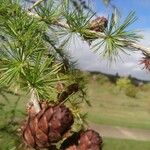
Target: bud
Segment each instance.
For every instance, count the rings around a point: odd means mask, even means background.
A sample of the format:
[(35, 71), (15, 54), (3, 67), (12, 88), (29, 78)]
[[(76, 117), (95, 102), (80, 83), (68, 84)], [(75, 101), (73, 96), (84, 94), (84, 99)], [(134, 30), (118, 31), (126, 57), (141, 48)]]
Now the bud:
[(98, 17), (92, 21), (91, 22), (89, 26), (89, 29), (97, 32), (104, 32), (104, 31), (108, 24), (108, 20), (104, 17)]
[(61, 147), (61, 150), (102, 150), (102, 139), (98, 133), (93, 130), (88, 130), (84, 131), (81, 131), (77, 133), (74, 133), (72, 136), (65, 140)]
[(146, 54), (142, 59), (141, 61), (140, 59), (140, 64), (143, 64), (144, 65), (143, 69), (148, 69), (146, 70), (150, 71), (150, 56), (146, 56)]
[(83, 132), (80, 137), (79, 142), (78, 150), (101, 150), (102, 148), (102, 142), (103, 144), (102, 139), (101, 137), (100, 137), (98, 133), (93, 130), (88, 130), (84, 132)]

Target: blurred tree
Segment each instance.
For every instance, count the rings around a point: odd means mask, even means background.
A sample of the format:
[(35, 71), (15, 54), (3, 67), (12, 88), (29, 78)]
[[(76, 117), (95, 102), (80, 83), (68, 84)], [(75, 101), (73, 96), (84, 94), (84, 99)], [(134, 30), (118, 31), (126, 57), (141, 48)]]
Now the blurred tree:
[(128, 88), (131, 84), (131, 80), (129, 78), (125, 77), (121, 78), (119, 78), (116, 83), (117, 87), (120, 89), (118, 90), (123, 90)]
[(135, 86), (133, 85), (131, 80), (127, 77), (122, 77), (124, 78), (119, 78), (116, 83), (116, 85), (119, 90), (120, 91), (126, 92), (125, 93), (126, 95), (130, 97), (135, 98), (138, 92)]

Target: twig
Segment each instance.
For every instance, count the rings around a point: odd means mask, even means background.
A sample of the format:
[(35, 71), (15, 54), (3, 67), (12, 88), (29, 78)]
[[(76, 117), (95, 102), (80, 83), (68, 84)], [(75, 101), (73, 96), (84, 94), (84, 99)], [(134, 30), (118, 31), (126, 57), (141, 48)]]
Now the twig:
[(146, 48), (142, 46), (135, 43), (132, 43), (128, 45), (130, 47), (134, 49), (139, 50), (148, 55), (150, 55), (150, 48)]
[(45, 0), (38, 0), (38, 1), (34, 3), (31, 7), (32, 8), (27, 9), (30, 11), (33, 9), (39, 4)]
[[(148, 55), (150, 55), (150, 48), (147, 48), (138, 44), (133, 42), (132, 44), (130, 41), (129, 41), (125, 39), (119, 39), (119, 41), (125, 42), (128, 44), (126, 46), (132, 49), (140, 51)], [(91, 30), (88, 31), (92, 34), (96, 34), (94, 35), (100, 38), (104, 38), (102, 39), (106, 38), (106, 35), (104, 33), (98, 32)], [(53, 24), (67, 29), (68, 28), (70, 27), (66, 24), (61, 22), (56, 22)], [(43, 19), (41, 17), (36, 14), (29, 12), (28, 14), (31, 16), (36, 17), (38, 19)]]
[(39, 102), (39, 98), (37, 92), (36, 93), (35, 89), (31, 89), (30, 91), (31, 95), (31, 98), (30, 99), (33, 104), (33, 105), (35, 109), (36, 113), (40, 112), (41, 108)]

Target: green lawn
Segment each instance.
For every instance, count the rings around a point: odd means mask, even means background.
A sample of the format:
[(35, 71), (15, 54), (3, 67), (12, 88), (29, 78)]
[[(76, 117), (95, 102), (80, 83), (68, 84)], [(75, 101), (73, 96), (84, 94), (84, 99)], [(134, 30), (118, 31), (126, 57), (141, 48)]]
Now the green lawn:
[(131, 98), (127, 96), (123, 93), (121, 92), (119, 93), (115, 85), (111, 83), (107, 82), (103, 84), (96, 80), (92, 80), (91, 77), (88, 83), (88, 98), (92, 105), (89, 112), (89, 107), (85, 106), (84, 107), (85, 109), (88, 113), (88, 120), (95, 123), (102, 124), (117, 126), (130, 127), (137, 128), (150, 129), (150, 92), (149, 94), (150, 88), (148, 87), (143, 89), (145, 89), (146, 90), (142, 90), (142, 86), (141, 88), (137, 88), (138, 94), (137, 93), (137, 98)]
[(126, 140), (122, 139), (124, 140), (114, 139), (104, 139), (104, 145), (103, 150), (150, 150), (150, 142), (138, 141), (130, 140)]
[[(1, 96), (0, 97), (0, 150), (20, 150), (15, 148), (19, 143), (18, 132), (16, 132), (16, 131), (21, 124), (20, 125), (20, 121), (23, 121), (25, 118), (25, 113), (24, 115), (26, 103), (25, 101), (26, 97), (22, 97), (20, 100), (17, 96), (10, 95), (12, 94), (6, 94), (8, 101)], [(19, 123), (18, 121), (19, 119)]]
[[(84, 105), (84, 110), (88, 112), (88, 120), (99, 124), (103, 124), (115, 126), (130, 127), (137, 128), (150, 129), (150, 96), (149, 92), (150, 90), (149, 86), (143, 87), (137, 89), (138, 91), (137, 98), (133, 98), (127, 97), (123, 92), (119, 93), (115, 85), (109, 82), (101, 84), (101, 81), (94, 80), (90, 77), (88, 81), (87, 89), (88, 94), (88, 98), (93, 106), (90, 108)], [(16, 119), (23, 120), (25, 118), (22, 112), (25, 112), (25, 108), (26, 104), (28, 98), (26, 96), (17, 102), (17, 97), (7, 94), (9, 102), (8, 103), (0, 97), (0, 103), (6, 104), (3, 109), (6, 111), (0, 109), (1, 113), (0, 118), (0, 150), (9, 150), (14, 147), (17, 143), (17, 136), (10, 132), (18, 126), (13, 125), (9, 127), (9, 124), (5, 126), (8, 121), (7, 118), (10, 119), (10, 114), (13, 114), (13, 109), (16, 105)], [(146, 142), (129, 140), (109, 139), (107, 137), (104, 141), (104, 150), (150, 150), (150, 142)]]

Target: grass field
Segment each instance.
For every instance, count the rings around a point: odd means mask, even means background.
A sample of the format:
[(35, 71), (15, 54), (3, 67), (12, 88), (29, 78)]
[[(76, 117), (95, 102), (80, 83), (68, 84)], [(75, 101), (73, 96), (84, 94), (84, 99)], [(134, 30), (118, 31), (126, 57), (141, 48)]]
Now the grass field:
[(84, 106), (86, 110), (88, 113), (88, 120), (95, 123), (102, 124), (117, 126), (129, 127), (136, 128), (150, 129), (150, 92), (149, 94), (150, 89), (148, 85), (140, 88), (137, 88), (137, 97), (135, 98), (131, 98), (127, 96), (122, 92), (118, 92), (116, 86), (113, 84), (109, 82), (103, 83), (105, 84), (100, 84), (100, 80), (94, 80), (90, 77), (88, 81), (88, 98), (91, 102), (92, 106), (88, 112), (89, 108), (86, 106)]
[[(95, 123), (116, 126), (128, 127), (137, 128), (150, 129), (150, 95), (149, 93), (150, 89), (150, 85), (144, 85), (143, 87), (137, 88), (138, 93), (136, 98), (131, 98), (127, 96), (122, 92), (118, 92), (118, 91), (115, 85), (109, 82), (102, 83), (100, 80), (96, 80), (90, 76), (88, 79), (88, 85), (87, 83), (88, 91), (87, 89), (88, 94), (88, 98), (93, 106), (90, 108), (85, 105), (83, 106), (84, 110), (88, 112), (88, 120)], [(17, 117), (13, 120), (22, 120), (25, 118), (23, 112), (25, 112), (25, 107), (27, 98), (19, 100), (14, 96), (9, 94), (7, 95), (9, 102), (4, 101), (0, 96), (0, 103), (3, 103), (7, 105), (2, 108), (0, 104), (0, 108), (0, 146), (0, 150), (10, 150), (17, 144), (16, 135), (11, 134), (11, 127), (13, 131), (16, 128), (15, 121), (13, 126), (9, 127), (9, 121), (12, 121), (6, 119), (14, 116), (14, 112)], [(129, 140), (109, 139), (105, 138), (104, 141), (104, 150), (150, 150), (150, 142), (137, 141)], [(14, 106), (17, 106), (15, 113), (13, 110)]]
[(131, 140), (127, 140), (111, 139), (104, 139), (104, 145), (103, 150), (150, 150), (150, 142), (137, 141)]

